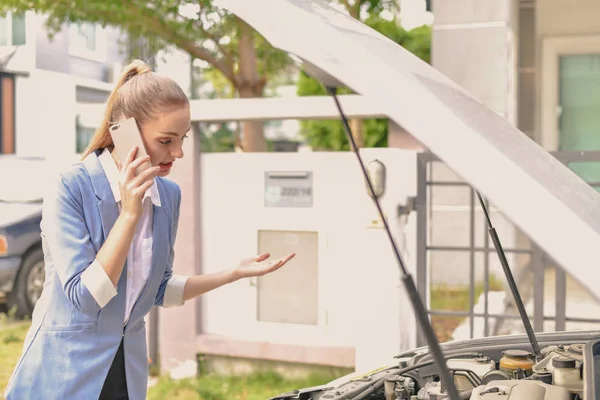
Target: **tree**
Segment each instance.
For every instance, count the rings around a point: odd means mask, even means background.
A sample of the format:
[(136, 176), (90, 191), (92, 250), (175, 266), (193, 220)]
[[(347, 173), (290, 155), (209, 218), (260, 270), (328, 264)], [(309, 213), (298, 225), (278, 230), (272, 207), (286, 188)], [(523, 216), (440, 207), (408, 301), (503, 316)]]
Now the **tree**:
[[(201, 145), (201, 150), (203, 153), (222, 152), (233, 152), (235, 149), (235, 137), (233, 131), (227, 126), (227, 122), (222, 122), (217, 124), (211, 124), (199, 129)], [(208, 131), (209, 126), (216, 126), (217, 128), (214, 132), (210, 133)]]
[[(9, 10), (20, 12), (31, 10), (48, 15), (47, 26), (51, 37), (66, 23), (90, 22), (119, 28), (133, 39), (143, 37), (150, 41), (154, 50), (175, 46), (183, 50), (192, 56), (207, 63), (207, 75), (222, 83), (226, 82), (230, 86), (229, 95), (243, 98), (262, 97), (267, 83), (273, 74), (281, 70), (291, 62), (287, 54), (270, 46), (265, 39), (242, 20), (233, 15), (213, 6), (211, 0), (123, 0), (88, 0), (75, 2), (71, 0), (1, 0), (0, 5), (0, 15)], [(267, 145), (263, 133), (263, 123), (259, 121), (246, 121), (243, 125), (242, 148), (246, 151), (267, 151)]]
[[(382, 17), (385, 11), (391, 16), (396, 10), (396, 1), (378, 0), (360, 0), (351, 4), (346, 0), (340, 0), (352, 17), (363, 21), (367, 25), (405, 48), (425, 61), (430, 63), (431, 39), (431, 31), (429, 26), (423, 26), (407, 31), (400, 26), (395, 18), (386, 19)], [(349, 150), (350, 146), (341, 122), (330, 120), (322, 121), (308, 120), (300, 122), (302, 133), (308, 144), (316, 150), (327, 150), (342, 151)], [(387, 140), (388, 128), (387, 119), (370, 119), (362, 120), (354, 119), (350, 121), (354, 139), (358, 147), (387, 147)], [(297, 85), (297, 92), (298, 96), (321, 95), (327, 95), (324, 86), (301, 70)], [(354, 93), (346, 88), (340, 88), (337, 93), (344, 94)]]

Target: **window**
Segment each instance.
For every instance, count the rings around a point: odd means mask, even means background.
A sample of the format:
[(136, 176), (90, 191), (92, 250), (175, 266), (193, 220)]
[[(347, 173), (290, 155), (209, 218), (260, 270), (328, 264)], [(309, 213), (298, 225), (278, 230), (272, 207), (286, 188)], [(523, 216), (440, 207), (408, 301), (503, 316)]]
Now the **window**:
[[(557, 117), (559, 149), (567, 151), (596, 151), (600, 150), (599, 128), (600, 124), (600, 53), (592, 54), (579, 54), (561, 55), (559, 59), (559, 82), (558, 86), (559, 112)], [(568, 166), (578, 175), (587, 182), (597, 182), (600, 175), (600, 162), (582, 162), (580, 163), (572, 163)]]
[(105, 32), (100, 26), (89, 23), (76, 23), (69, 26), (69, 50), (70, 54), (78, 57), (90, 59), (98, 61), (104, 61), (106, 50), (106, 41)]
[(81, 122), (81, 117), (78, 115), (76, 118), (76, 151), (78, 154), (83, 152), (88, 145), (96, 129), (84, 126)]
[(540, 137), (542, 146), (550, 151), (563, 150), (596, 150), (600, 144), (597, 140), (597, 118), (594, 113), (598, 113), (600, 109), (600, 98), (596, 92), (600, 86), (600, 35), (591, 35), (587, 36), (569, 36), (544, 39), (542, 43), (542, 56), (540, 109), (541, 115)]
[(85, 23), (83, 24), (78, 24), (74, 26), (74, 33), (71, 38), (71, 46), (89, 51), (97, 51), (96, 27), (90, 24)]
[[(598, 129), (600, 106), (600, 46), (600, 35), (590, 35), (588, 36), (569, 36), (544, 39), (542, 49), (542, 68), (540, 105), (541, 111), (541, 125), (540, 134), (542, 146), (551, 151), (598, 151), (600, 147)], [(573, 162), (568, 165), (579, 177), (588, 182), (597, 182), (600, 176), (600, 165), (595, 162)]]
[(25, 15), (21, 13), (19, 14), (13, 14), (9, 11), (5, 17), (0, 16), (0, 46), (20, 46), (25, 44), (26, 40), (26, 36)]

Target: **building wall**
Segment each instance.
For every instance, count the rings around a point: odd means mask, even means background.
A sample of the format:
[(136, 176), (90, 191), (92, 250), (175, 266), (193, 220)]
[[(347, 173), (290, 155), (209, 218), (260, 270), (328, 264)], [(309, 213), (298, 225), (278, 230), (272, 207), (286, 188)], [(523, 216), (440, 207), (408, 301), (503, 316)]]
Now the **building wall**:
[[(518, 8), (515, 0), (459, 0), (453, 1), (433, 0), (434, 22), (432, 28), (432, 66), (466, 89), (488, 107), (512, 123), (517, 124), (517, 76)], [(436, 186), (429, 191), (428, 244), (436, 246), (469, 247), (471, 239), (470, 207), (473, 196), (468, 187)], [(470, 255), (468, 251), (434, 251), (428, 253), (429, 277), (432, 284), (468, 285), (470, 276)], [(517, 234), (514, 226), (500, 212), (492, 210), (492, 217), (499, 235), (505, 248), (515, 248)], [(437, 181), (461, 181), (460, 177), (442, 163), (436, 163), (428, 173), (428, 178)], [(474, 243), (476, 247), (482, 247), (487, 234), (482, 212), (476, 210), (474, 224), (475, 232)], [(474, 261), (476, 281), (483, 280), (485, 259), (482, 253), (476, 253)], [(499, 277), (503, 274), (496, 257), (490, 257), (490, 272)], [(478, 151), (467, 143), (464, 151)], [(513, 263), (510, 254), (509, 262)]]
[(600, 30), (600, 26), (598, 22), (598, 15), (600, 15), (600, 3), (595, 0), (536, 0), (537, 18), (537, 30), (539, 38), (549, 36), (599, 34)]
[[(600, 12), (600, 3), (592, 0), (580, 0), (569, 2), (558, 0), (535, 1), (534, 15), (536, 28), (533, 47), (535, 52), (534, 67), (536, 75), (535, 85), (530, 95), (535, 103), (535, 139), (543, 145), (554, 150), (556, 133), (548, 131), (556, 129), (554, 123), (547, 123), (548, 119), (555, 119), (555, 106), (548, 101), (548, 93), (552, 91), (550, 85), (554, 84), (558, 77), (548, 76), (544, 77), (552, 68), (544, 59), (544, 47), (545, 43), (559, 38), (573, 40), (569, 46), (574, 48), (583, 47), (579, 43), (587, 39), (593, 38), (596, 43), (600, 42), (600, 26), (596, 18)], [(594, 50), (580, 50), (584, 52), (597, 52), (600, 46), (596, 44)]]
[[(25, 156), (36, 156), (51, 157), (58, 153), (75, 155), (78, 130), (76, 122), (78, 115), (77, 104), (92, 103), (101, 104), (105, 102), (126, 61), (122, 46), (123, 35), (117, 29), (109, 27), (96, 34), (103, 36), (102, 52), (91, 56), (74, 52), (70, 47), (70, 35), (66, 25), (50, 39), (46, 25), (46, 16), (26, 13), (26, 45), (17, 47), (16, 52), (6, 67), (10, 71), (24, 73), (16, 78), (16, 140), (17, 154)], [(176, 50), (163, 54), (157, 70), (175, 78), (185, 91), (189, 93), (189, 57)], [(90, 125), (85, 115), (78, 119), (88, 135), (97, 125)], [(0, 48), (0, 57), (13, 51), (15, 48), (5, 46)]]
[(18, 79), (16, 102), (17, 146), (17, 154), (25, 156), (35, 156), (50, 157), (68, 154), (73, 156), (75, 145), (75, 123), (73, 111), (75, 107), (75, 87), (69, 76), (65, 74), (38, 69), (30, 72), (30, 77)]
[(543, 79), (543, 71), (549, 67), (544, 65), (543, 56), (543, 45), (546, 40), (557, 38), (582, 37), (600, 35), (600, 28), (596, 16), (600, 14), (600, 3), (593, 0), (579, 0), (567, 2), (563, 0), (545, 0), (541, 1), (527, 0), (522, 0), (520, 5), (519, 22), (519, 68), (518, 83), (519, 87), (518, 104), (518, 128), (544, 146), (543, 135), (548, 133), (540, 131), (544, 128), (542, 121), (545, 113), (554, 113), (554, 110), (544, 110), (542, 101), (548, 89), (547, 84)]
[(70, 64), (68, 49), (69, 42), (66, 28), (64, 28), (51, 39), (48, 35), (46, 28), (42, 25), (40, 25), (39, 29), (35, 32), (37, 40), (36, 49), (36, 68), (57, 72), (68, 73)]
[[(355, 367), (360, 370), (380, 366), (401, 350), (407, 350), (415, 345), (415, 321), (411, 306), (399, 278), (399, 267), (375, 208), (367, 193), (355, 156), (350, 153), (304, 153), (274, 154), (206, 154), (201, 156), (202, 230), (201, 261), (204, 274), (232, 268), (241, 259), (267, 250), (275, 257), (282, 257), (284, 252), (277, 244), (287, 243), (299, 256), (282, 270), (257, 280), (242, 280), (204, 295), (200, 312), (202, 329), (199, 339), (199, 353), (235, 356), (271, 357), (282, 361)], [(416, 153), (397, 149), (367, 149), (362, 153), (366, 163), (377, 157), (387, 166), (387, 191), (381, 202), (410, 273), (415, 272), (416, 228), (414, 214), (405, 222), (396, 216), (397, 206), (416, 193)], [(306, 208), (265, 208), (265, 171), (313, 171), (313, 206)], [(298, 233), (314, 236), (316, 249), (296, 242)], [(179, 246), (194, 245), (189, 238), (178, 237)], [(162, 337), (172, 337), (164, 329), (177, 330), (177, 326), (165, 326), (161, 332)], [(317, 259), (311, 262), (308, 253), (316, 250)], [(261, 231), (272, 231), (261, 243)], [(303, 323), (295, 322), (300, 316), (307, 317)], [(278, 286), (286, 293), (281, 297), (277, 291)], [(306, 288), (299, 292), (293, 288), (301, 285)], [(284, 240), (278, 242), (278, 231)]]
[(82, 78), (111, 83), (112, 79), (112, 70), (116, 64), (122, 64), (124, 60), (124, 54), (120, 43), (123, 37), (120, 31), (112, 27), (105, 28), (102, 32), (97, 31), (97, 35), (102, 35), (103, 47), (100, 58), (96, 59), (75, 55), (70, 50), (70, 43), (69, 30), (67, 24), (50, 38), (43, 23), (36, 32), (37, 42), (36, 49), (37, 55), (36, 68), (73, 75)]
[(474, 95), (491, 109), (511, 121), (515, 121), (515, 82), (514, 78), (516, 57), (517, 20), (515, 13), (515, 1), (477, 0), (462, 0), (450, 2), (437, 0), (433, 2), (434, 19), (432, 39), (432, 65), (451, 79), (462, 86)]
[(537, 33), (536, 6), (535, 2), (521, 2), (519, 9), (519, 41), (518, 64), (518, 106), (517, 127), (534, 140), (538, 139), (537, 131), (538, 127), (537, 120), (537, 114), (538, 110), (536, 97), (539, 85), (538, 81), (539, 73), (537, 66)]

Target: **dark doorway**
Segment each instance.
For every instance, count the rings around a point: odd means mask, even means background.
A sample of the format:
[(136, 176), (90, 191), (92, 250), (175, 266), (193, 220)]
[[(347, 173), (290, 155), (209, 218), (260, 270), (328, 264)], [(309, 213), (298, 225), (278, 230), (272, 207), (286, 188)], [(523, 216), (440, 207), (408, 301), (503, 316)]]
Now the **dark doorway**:
[(0, 154), (14, 154), (16, 150), (15, 123), (15, 79), (14, 75), (0, 72)]

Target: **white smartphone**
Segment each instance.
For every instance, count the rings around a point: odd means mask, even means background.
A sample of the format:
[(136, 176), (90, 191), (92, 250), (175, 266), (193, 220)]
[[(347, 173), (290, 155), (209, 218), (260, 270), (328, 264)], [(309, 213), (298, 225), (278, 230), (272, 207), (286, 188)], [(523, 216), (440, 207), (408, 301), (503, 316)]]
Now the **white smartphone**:
[[(129, 152), (134, 146), (137, 146), (137, 151), (135, 159), (146, 156), (147, 154), (141, 135), (141, 133), (134, 118), (130, 118), (128, 119), (122, 120), (111, 126), (110, 126), (109, 130), (115, 147), (115, 151), (118, 159), (122, 165), (126, 159)], [(136, 175), (137, 175), (152, 166), (149, 161), (142, 164), (136, 171)]]

